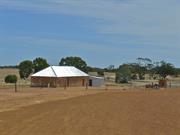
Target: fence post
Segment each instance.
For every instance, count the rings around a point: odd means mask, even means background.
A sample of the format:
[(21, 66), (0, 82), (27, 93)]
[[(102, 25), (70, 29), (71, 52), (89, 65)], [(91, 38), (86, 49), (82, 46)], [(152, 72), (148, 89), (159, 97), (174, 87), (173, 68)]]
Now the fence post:
[(15, 83), (15, 92), (17, 92), (17, 83)]

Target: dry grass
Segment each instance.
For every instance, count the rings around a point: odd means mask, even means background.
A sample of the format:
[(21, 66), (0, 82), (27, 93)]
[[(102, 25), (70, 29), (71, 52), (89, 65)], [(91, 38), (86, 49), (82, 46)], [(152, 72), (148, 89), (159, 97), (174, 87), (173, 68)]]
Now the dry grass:
[(0, 88), (13, 88), (14, 86), (14, 84), (6, 84), (4, 81), (4, 79), (7, 75), (12, 74), (17, 76), (18, 77), (18, 81), (17, 84), (23, 86), (29, 86), (30, 84), (30, 78), (26, 79), (28, 80), (24, 80), (20, 79), (19, 72), (19, 70), (18, 69), (8, 68), (4, 68), (6, 69), (0, 69)]
[[(128, 90), (124, 91), (120, 90), (101, 90), (91, 89), (87, 91), (81, 88), (77, 88), (75, 89), (62, 90), (54, 89), (27, 89), (18, 93), (14, 93), (10, 90), (7, 91), (3, 90), (0, 91), (1, 104), (0, 108), (2, 108), (2, 104), (6, 105), (10, 108), (16, 109), (15, 110), (3, 112), (0, 113), (0, 134), (3, 135), (179, 135), (180, 133), (180, 89), (165, 89), (157, 91), (158, 90)], [(19, 104), (24, 104), (28, 107), (16, 108), (13, 107)], [(35, 105), (30, 105), (33, 101)], [(8, 104), (12, 102), (12, 107)]]
[(6, 68), (4, 69), (0, 69), (0, 81), (1, 83), (4, 82), (5, 75), (6, 76), (10, 74), (13, 74), (18, 76), (19, 79), (19, 73), (18, 69)]

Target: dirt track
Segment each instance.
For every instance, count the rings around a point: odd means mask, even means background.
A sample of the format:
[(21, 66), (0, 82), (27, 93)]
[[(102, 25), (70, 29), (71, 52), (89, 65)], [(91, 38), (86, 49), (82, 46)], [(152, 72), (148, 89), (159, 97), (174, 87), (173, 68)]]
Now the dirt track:
[(3, 135), (180, 135), (180, 90), (163, 90), (161, 91), (153, 91), (119, 92), (108, 92), (91, 95), (84, 96), (58, 101), (53, 101), (46, 103), (39, 104), (26, 107), (13, 111), (4, 112), (0, 113), (0, 134)]

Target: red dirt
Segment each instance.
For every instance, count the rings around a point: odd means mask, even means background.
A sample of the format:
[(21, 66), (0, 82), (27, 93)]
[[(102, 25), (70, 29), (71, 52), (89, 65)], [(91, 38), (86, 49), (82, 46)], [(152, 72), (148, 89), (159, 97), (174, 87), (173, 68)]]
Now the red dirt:
[(89, 95), (77, 97), (72, 98), (63, 100), (47, 102), (45, 103), (24, 107), (17, 110), (5, 112), (0, 112), (0, 134), (3, 135), (180, 135), (180, 90), (162, 90), (158, 91), (127, 91), (123, 92), (117, 91), (109, 91), (93, 95)]

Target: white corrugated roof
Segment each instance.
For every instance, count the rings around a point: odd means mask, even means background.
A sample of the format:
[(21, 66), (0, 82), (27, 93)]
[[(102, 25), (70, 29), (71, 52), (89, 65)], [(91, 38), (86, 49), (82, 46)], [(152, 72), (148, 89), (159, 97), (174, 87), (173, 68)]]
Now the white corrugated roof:
[(51, 66), (47, 68), (32, 75), (32, 77), (85, 77), (89, 76), (89, 75), (78, 69), (72, 66)]

